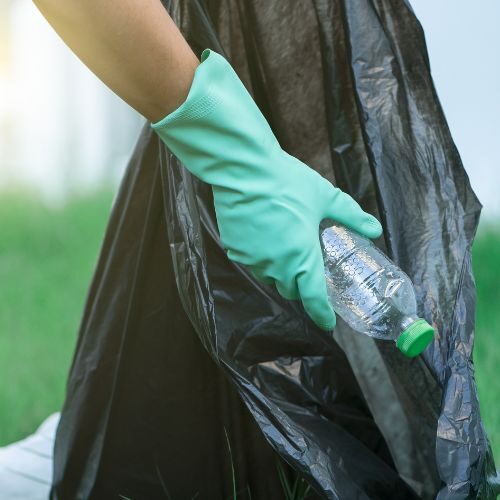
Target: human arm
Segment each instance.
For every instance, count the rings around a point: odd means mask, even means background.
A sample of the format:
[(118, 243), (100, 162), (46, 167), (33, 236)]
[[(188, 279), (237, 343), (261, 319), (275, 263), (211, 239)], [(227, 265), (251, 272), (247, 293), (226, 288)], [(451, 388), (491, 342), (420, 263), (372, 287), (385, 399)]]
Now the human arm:
[(200, 64), (158, 0), (34, 0), (48, 20), (77, 55), (113, 90), (142, 114), (154, 122), (153, 126), (161, 139), (192, 173), (213, 186), (214, 202), (221, 240), (230, 259), (247, 267), (257, 279), (274, 286), (285, 299), (301, 300), (306, 311), (316, 324), (327, 331), (335, 325), (335, 316), (328, 300), (319, 236), (319, 223), (324, 218), (332, 218), (369, 237), (377, 237), (382, 231), (377, 219), (362, 211), (357, 203), (308, 166), (282, 150), (268, 123), (228, 62), (220, 55), (206, 52), (206, 59)]
[(159, 0), (33, 0), (36, 6), (67, 45), (107, 86), (141, 114), (150, 120), (156, 121), (179, 106), (186, 97), (199, 61), (185, 40)]

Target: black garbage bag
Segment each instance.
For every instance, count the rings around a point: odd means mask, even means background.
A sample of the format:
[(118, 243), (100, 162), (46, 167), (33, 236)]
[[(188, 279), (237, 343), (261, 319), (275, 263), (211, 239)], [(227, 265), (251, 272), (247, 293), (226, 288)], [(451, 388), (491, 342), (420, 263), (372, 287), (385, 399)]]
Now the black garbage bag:
[[(434, 344), (420, 358), (406, 359), (389, 343), (373, 340), (350, 330), (341, 320), (332, 336), (314, 327), (299, 303), (282, 299), (273, 288), (257, 283), (245, 268), (229, 261), (219, 241), (210, 187), (192, 176), (145, 126), (116, 197), (83, 316), (55, 446), (52, 499), (96, 498), (169, 499), (287, 499), (279, 478), (301, 476), (313, 487), (307, 498), (351, 499), (434, 498), (444, 499), (495, 498), (496, 476), (492, 454), (480, 417), (472, 358), (475, 294), (469, 253), (482, 207), (473, 193), (446, 123), (431, 78), (423, 32), (406, 0), (297, 0), (292, 4), (286, 0), (178, 0), (164, 3), (196, 53), (209, 46), (227, 56), (264, 113), (283, 147), (342, 188), (383, 221), (384, 238), (377, 242), (414, 282), (420, 314), (438, 331)], [(275, 469), (278, 458), (284, 466), (280, 477)]]

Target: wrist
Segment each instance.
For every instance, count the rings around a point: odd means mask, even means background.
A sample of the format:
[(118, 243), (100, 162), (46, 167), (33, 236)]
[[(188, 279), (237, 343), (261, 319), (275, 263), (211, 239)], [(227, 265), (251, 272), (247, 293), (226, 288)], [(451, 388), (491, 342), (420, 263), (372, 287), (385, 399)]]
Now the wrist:
[[(273, 162), (274, 155), (282, 151), (268, 123), (228, 61), (215, 52), (206, 49), (202, 55), (201, 63), (196, 70), (192, 84), (186, 99), (179, 107), (159, 121), (150, 125), (162, 140), (181, 162), (195, 175), (211, 185), (221, 185), (221, 179), (238, 184), (241, 168), (245, 171), (269, 170)], [(231, 175), (222, 174), (223, 171), (233, 173)]]
[(216, 106), (221, 97), (214, 91), (219, 79), (217, 74), (220, 70), (219, 65), (207, 64), (205, 62), (212, 53), (209, 49), (205, 49), (202, 54), (201, 58), (201, 62), (195, 70), (190, 87), (186, 94), (185, 98), (168, 114), (161, 119), (151, 124), (152, 128), (158, 132), (176, 124), (182, 121), (193, 121), (207, 116)]
[(161, 95), (153, 93), (149, 95), (151, 102), (147, 103), (147, 108), (149, 112), (145, 111), (145, 116), (153, 123), (160, 121), (163, 117), (167, 116), (182, 105), (186, 100), (193, 82), (196, 70), (200, 63), (197, 57), (192, 52), (190, 58), (188, 54), (182, 61), (182, 66), (175, 71), (176, 79), (166, 78), (163, 79), (168, 83), (168, 87), (161, 90)]

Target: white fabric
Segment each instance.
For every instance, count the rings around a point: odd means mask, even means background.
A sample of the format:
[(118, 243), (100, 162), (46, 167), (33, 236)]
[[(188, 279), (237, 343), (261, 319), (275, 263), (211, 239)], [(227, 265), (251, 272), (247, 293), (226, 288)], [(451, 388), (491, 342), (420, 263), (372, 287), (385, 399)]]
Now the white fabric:
[(53, 447), (56, 429), (59, 422), (60, 414), (56, 413), (48, 417), (40, 426), (35, 433), (22, 440), (0, 449), (0, 500), (48, 500), (52, 476), (52, 469)]

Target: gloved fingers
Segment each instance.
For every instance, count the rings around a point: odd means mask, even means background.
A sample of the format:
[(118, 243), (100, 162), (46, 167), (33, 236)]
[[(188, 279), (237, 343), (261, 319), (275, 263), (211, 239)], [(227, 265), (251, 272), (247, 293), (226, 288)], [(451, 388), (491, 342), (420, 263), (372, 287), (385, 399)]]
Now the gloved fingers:
[(335, 314), (331, 306), (328, 298), (326, 281), (324, 271), (324, 264), (320, 245), (318, 240), (318, 244), (314, 248), (309, 269), (304, 273), (299, 275), (297, 279), (300, 296), (305, 310), (312, 320), (321, 328), (325, 330), (332, 330), (336, 323)]
[(291, 279), (283, 280), (275, 282), (276, 288), (279, 294), (283, 297), (288, 300), (299, 300), (300, 296), (296, 280), (294, 275)]
[(350, 196), (329, 183), (329, 189), (325, 199), (326, 203), (323, 218), (330, 218), (363, 235), (369, 238), (378, 238), (382, 233), (382, 227), (379, 221), (373, 216), (363, 211), (357, 202)]

